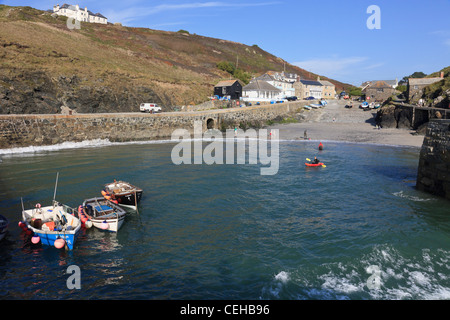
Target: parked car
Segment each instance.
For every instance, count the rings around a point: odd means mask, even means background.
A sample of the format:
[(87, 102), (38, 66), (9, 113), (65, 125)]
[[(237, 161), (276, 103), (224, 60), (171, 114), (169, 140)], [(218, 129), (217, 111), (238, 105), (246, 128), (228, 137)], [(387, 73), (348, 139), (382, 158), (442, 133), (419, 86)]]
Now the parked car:
[(285, 99), (288, 101), (295, 101), (299, 99), (295, 96), (291, 96), (293, 97), (286, 97)]
[(154, 103), (142, 103), (140, 106), (140, 111), (143, 112), (149, 112), (153, 113), (157, 112), (161, 112), (161, 107)]
[(306, 98), (304, 99), (306, 100), (315, 100), (315, 97), (311, 96)]

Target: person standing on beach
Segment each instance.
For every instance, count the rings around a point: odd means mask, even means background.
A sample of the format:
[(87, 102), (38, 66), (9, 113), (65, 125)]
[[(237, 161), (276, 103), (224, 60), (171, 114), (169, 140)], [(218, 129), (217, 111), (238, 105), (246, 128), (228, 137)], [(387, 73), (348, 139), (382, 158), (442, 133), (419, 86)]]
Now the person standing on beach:
[(307, 137), (307, 130), (305, 130), (304, 133), (304, 138), (306, 141)]

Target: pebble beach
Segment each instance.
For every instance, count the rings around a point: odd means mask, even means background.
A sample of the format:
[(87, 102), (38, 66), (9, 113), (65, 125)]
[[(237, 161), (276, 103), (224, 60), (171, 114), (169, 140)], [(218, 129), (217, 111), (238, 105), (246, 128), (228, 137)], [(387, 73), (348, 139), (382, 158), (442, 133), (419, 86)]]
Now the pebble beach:
[(279, 129), (279, 138), (283, 140), (303, 140), (305, 135), (306, 130), (307, 139), (320, 141), (324, 142), (329, 141), (335, 141), (355, 143), (364, 143), (386, 145), (392, 145), (416, 147), (421, 147), (425, 136), (418, 134), (413, 130), (389, 128), (377, 128), (374, 119), (376, 114), (376, 110), (366, 111), (359, 109), (359, 102), (353, 102), (353, 108), (345, 108), (347, 101), (330, 100), (326, 106), (322, 108), (309, 110), (304, 110), (297, 116), (301, 119), (299, 123), (281, 124), (272, 125), (268, 129)]

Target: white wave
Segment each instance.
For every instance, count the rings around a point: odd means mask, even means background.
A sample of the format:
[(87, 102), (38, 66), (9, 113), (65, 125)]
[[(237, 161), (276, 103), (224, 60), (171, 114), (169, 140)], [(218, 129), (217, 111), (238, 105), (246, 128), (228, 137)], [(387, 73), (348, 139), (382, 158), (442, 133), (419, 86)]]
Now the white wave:
[(289, 281), (290, 277), (288, 273), (284, 271), (282, 271), (276, 275), (275, 278), (276, 280), (281, 282), (285, 284), (286, 283)]
[(64, 142), (59, 144), (42, 146), (33, 146), (12, 148), (4, 149), (0, 149), (0, 155), (13, 155), (20, 154), (48, 152), (57, 151), (68, 149), (94, 148), (101, 147), (119, 145), (126, 145), (135, 144), (139, 145), (146, 144), (161, 144), (175, 142), (170, 140), (159, 140), (139, 141), (117, 142), (112, 142), (108, 139), (94, 139), (80, 142)]
[(404, 198), (412, 201), (419, 202), (424, 202), (436, 200), (432, 198), (419, 198), (421, 197), (405, 194), (404, 194), (403, 190), (398, 192), (392, 193), (392, 194), (397, 197)]

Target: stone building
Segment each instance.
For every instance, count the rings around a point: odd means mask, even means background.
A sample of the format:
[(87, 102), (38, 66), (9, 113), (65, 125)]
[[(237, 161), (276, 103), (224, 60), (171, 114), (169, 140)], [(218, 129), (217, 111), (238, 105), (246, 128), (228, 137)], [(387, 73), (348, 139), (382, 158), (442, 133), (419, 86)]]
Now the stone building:
[(366, 100), (380, 102), (382, 102), (386, 100), (395, 94), (396, 90), (390, 85), (385, 81), (376, 81), (372, 82), (362, 90), (362, 93)]
[(62, 15), (83, 22), (107, 24), (107, 18), (102, 15), (103, 14), (97, 13), (95, 14), (85, 8), (81, 9), (78, 4), (74, 6), (74, 5), (63, 4), (61, 7), (59, 4), (53, 7), (53, 13), (58, 15)]
[(439, 81), (443, 80), (444, 74), (442, 71), (440, 77), (426, 78), (409, 78), (408, 80), (407, 91), (408, 102), (416, 102), (421, 98), (423, 93), (423, 89), (427, 86)]
[(294, 83), (295, 92), (295, 95), (300, 99), (304, 99), (312, 96), (316, 99), (321, 99), (323, 96), (323, 86), (321, 82), (320, 81), (308, 80), (300, 80)]
[(323, 80), (319, 80), (319, 81), (322, 85), (322, 98), (327, 99), (334, 99), (336, 95), (335, 85), (332, 83), (328, 81)]

